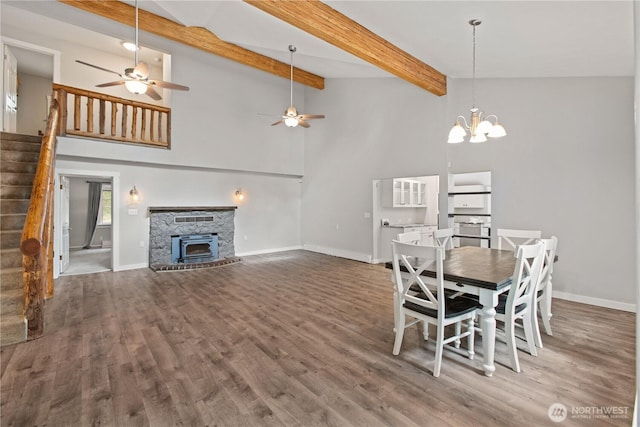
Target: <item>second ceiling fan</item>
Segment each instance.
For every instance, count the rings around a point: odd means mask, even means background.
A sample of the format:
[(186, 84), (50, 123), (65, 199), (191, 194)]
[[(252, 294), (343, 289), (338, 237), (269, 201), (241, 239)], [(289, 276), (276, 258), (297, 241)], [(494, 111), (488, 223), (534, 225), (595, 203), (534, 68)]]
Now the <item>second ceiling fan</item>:
[(293, 55), (297, 50), (295, 46), (289, 44), (290, 58), (290, 106), (285, 111), (281, 119), (271, 125), (274, 126), (283, 123), (288, 127), (295, 127), (299, 125), (306, 128), (310, 127), (306, 120), (315, 119), (320, 119), (325, 118), (325, 115), (319, 114), (298, 114), (297, 110), (293, 105)]
[(96, 85), (96, 87), (108, 87), (112, 86), (125, 85), (128, 91), (135, 94), (146, 94), (154, 100), (158, 100), (162, 99), (160, 95), (154, 88), (154, 86), (162, 88), (188, 91), (189, 87), (165, 81), (153, 79), (149, 79), (150, 70), (147, 64), (138, 60), (138, 52), (139, 48), (138, 37), (138, 2), (135, 0), (135, 48), (134, 61), (135, 63), (133, 68), (126, 68), (122, 74), (102, 67), (78, 60), (75, 62), (117, 75), (122, 79), (115, 81)]

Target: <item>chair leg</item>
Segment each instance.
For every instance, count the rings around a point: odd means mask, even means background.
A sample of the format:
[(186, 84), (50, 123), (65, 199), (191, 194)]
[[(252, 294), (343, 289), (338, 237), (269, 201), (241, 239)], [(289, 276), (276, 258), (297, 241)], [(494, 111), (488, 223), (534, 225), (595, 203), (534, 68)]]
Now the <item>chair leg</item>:
[(455, 348), (459, 348), (461, 343), (461, 341), (459, 337), (461, 334), (461, 322), (457, 322), (455, 325), (455, 336), (457, 337), (455, 341), (454, 342)]
[(552, 316), (551, 309), (551, 302), (552, 296), (551, 291), (550, 284), (549, 282), (540, 302), (540, 311), (546, 335), (552, 336), (552, 332), (550, 322)]
[(433, 375), (434, 377), (438, 377), (440, 374), (441, 362), (442, 362), (444, 334), (444, 327), (440, 324), (437, 325), (436, 340), (436, 351), (434, 368)]
[(397, 326), (399, 314), (398, 311), (398, 306), (397, 302), (398, 298), (397, 292), (394, 291), (393, 295), (394, 313), (394, 326), (393, 331), (397, 333)]
[(515, 324), (513, 318), (507, 317), (505, 320), (505, 334), (506, 338), (507, 350), (510, 360), (512, 369), (516, 372), (520, 372), (520, 367), (517, 353), (517, 349), (515, 331)]
[(396, 332), (394, 345), (393, 350), (393, 355), (398, 355), (400, 351), (401, 346), (405, 327), (405, 317), (404, 313), (400, 312), (397, 319), (396, 324)]
[(533, 328), (534, 340), (535, 346), (539, 348), (543, 348), (542, 339), (541, 340), (540, 329), (538, 319), (538, 305), (535, 299), (530, 311), (531, 322)]
[(522, 319), (523, 323), (524, 331), (527, 343), (529, 349), (529, 353), (534, 356), (537, 356), (535, 341), (535, 333), (533, 329), (533, 323), (531, 313), (525, 313)]
[(468, 351), (469, 359), (473, 359), (474, 355), (474, 346), (475, 324), (475, 319), (471, 317), (468, 321), (467, 325), (467, 329), (469, 333), (468, 338)]
[(425, 321), (423, 321), (423, 336), (425, 341), (428, 341), (429, 337), (429, 323)]

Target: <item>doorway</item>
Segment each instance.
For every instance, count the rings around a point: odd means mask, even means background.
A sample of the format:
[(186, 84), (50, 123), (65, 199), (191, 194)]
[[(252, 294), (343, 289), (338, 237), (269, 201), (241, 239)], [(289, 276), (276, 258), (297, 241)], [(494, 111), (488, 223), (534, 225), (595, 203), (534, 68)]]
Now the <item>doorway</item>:
[(52, 91), (52, 83), (59, 83), (60, 67), (60, 52), (55, 50), (9, 38), (2, 37), (3, 71), (0, 84), (3, 92), (3, 113), (0, 117), (2, 122), (0, 127), (3, 131), (31, 135), (41, 135), (46, 127), (46, 121), (48, 114), (48, 105)]
[(119, 172), (67, 170), (56, 170), (57, 190), (55, 194), (55, 228), (54, 243), (57, 255), (55, 259), (54, 276), (64, 275), (87, 274), (108, 271), (117, 271), (118, 217), (119, 201), (117, 196), (119, 184)]

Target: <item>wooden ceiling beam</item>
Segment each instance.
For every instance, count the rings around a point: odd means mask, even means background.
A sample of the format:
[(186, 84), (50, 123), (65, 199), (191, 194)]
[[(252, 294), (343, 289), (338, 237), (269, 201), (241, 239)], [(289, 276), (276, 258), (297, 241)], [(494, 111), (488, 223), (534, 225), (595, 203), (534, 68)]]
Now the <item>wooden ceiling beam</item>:
[(333, 45), (403, 79), (439, 96), (446, 94), (446, 76), (435, 69), (397, 47), (358, 23), (318, 0), (244, 0), (245, 2)]
[[(290, 65), (222, 40), (213, 33), (202, 27), (188, 27), (152, 13), (139, 9), (139, 29), (243, 64), (290, 80)], [(119, 1), (107, 0), (57, 0), (63, 3), (135, 28), (135, 7)], [(324, 78), (309, 72), (294, 67), (293, 80), (302, 84), (319, 89), (324, 89)]]

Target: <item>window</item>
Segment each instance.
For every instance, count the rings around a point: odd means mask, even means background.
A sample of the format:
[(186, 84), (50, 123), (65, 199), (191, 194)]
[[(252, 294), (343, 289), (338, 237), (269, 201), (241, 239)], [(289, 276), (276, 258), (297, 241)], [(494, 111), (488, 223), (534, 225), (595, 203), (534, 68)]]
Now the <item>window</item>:
[(112, 189), (110, 184), (103, 184), (101, 188), (101, 195), (99, 208), (98, 215), (98, 225), (111, 225), (112, 221)]

